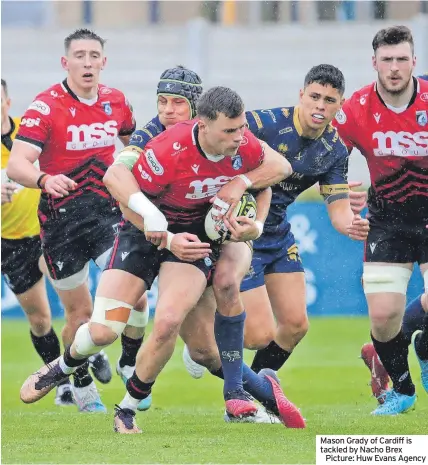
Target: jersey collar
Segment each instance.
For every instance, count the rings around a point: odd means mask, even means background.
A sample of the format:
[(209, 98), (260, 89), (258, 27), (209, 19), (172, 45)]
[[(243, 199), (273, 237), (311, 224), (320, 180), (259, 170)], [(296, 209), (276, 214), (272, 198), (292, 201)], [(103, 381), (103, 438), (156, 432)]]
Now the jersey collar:
[(94, 104), (98, 101), (98, 91), (96, 97), (92, 99), (86, 99), (80, 98), (72, 91), (67, 82), (67, 79), (64, 79), (61, 84), (64, 90), (65, 91), (74, 99), (85, 104), (90, 106)]
[[(414, 86), (414, 90), (411, 98), (408, 104), (407, 105), (407, 110), (414, 103), (418, 94), (420, 90), (420, 84), (416, 77), (412, 76)], [(375, 81), (374, 88), (376, 93), (380, 101), (384, 106), (388, 108), (387, 104), (385, 103), (377, 89), (377, 84)]]
[(199, 132), (199, 128), (197, 123), (196, 122), (192, 129), (192, 137), (193, 143), (197, 148), (200, 154), (205, 158), (210, 161), (214, 162), (218, 162), (224, 159), (226, 157), (223, 155), (211, 155), (204, 152), (200, 145), (198, 137)]

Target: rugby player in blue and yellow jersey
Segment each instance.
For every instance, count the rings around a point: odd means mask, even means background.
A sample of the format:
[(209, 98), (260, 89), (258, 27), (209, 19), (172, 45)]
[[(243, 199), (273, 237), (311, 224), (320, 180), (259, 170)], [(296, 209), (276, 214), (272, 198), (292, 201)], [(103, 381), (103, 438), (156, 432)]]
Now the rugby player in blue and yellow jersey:
[[(369, 222), (351, 211), (347, 178), (348, 166), (348, 151), (340, 139), (336, 130), (330, 123), (342, 105), (345, 85), (343, 74), (332, 65), (317, 65), (306, 75), (298, 106), (251, 111), (246, 114), (250, 130), (259, 138), (284, 155), (292, 165), (293, 173), (288, 179), (272, 187), (273, 193), (269, 214), (264, 226), (263, 235), (254, 242), (254, 253), (250, 272), (244, 280), (241, 289), (247, 316), (245, 327), (245, 344), (247, 348), (258, 349), (252, 365), (253, 370), (257, 372), (264, 368), (279, 370), (289, 357), (294, 348), (307, 332), (308, 320), (306, 311), (304, 270), (287, 217), (287, 207), (304, 191), (319, 182), (321, 193), (325, 200), (331, 221), (337, 231), (355, 240), (366, 240)], [(219, 193), (231, 198), (239, 197), (239, 179), (227, 183)], [(203, 356), (189, 347), (190, 355), (194, 361), (204, 364)], [(225, 219), (226, 224), (234, 229), (234, 221)], [(187, 370), (192, 374), (190, 365), (186, 363)]]

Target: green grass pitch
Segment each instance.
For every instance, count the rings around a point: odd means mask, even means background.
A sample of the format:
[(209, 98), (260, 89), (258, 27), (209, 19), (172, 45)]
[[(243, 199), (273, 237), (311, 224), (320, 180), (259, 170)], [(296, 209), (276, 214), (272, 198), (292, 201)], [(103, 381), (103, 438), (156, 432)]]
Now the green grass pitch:
[[(208, 374), (201, 380), (194, 380), (186, 372), (181, 359), (182, 342), (179, 342), (173, 357), (159, 378), (154, 388), (152, 408), (146, 413), (138, 413), (137, 420), (143, 431), (142, 435), (120, 436), (112, 432), (113, 406), (123, 398), (124, 387), (116, 374), (109, 385), (101, 387), (101, 395), (108, 409), (108, 414), (79, 414), (75, 408), (59, 408), (53, 404), (53, 393), (37, 404), (25, 405), (19, 400), (19, 388), (26, 377), (40, 367), (41, 363), (30, 342), (28, 325), (23, 321), (2, 321), (2, 463), (32, 463), (81, 463), (135, 464), (140, 463), (211, 463), (234, 464), (277, 463), (286, 464), (315, 463), (315, 435), (320, 434), (428, 434), (428, 396), (421, 386), (419, 369), (412, 347), (410, 357), (412, 374), (418, 393), (416, 410), (397, 417), (383, 418), (369, 416), (376, 404), (368, 388), (369, 372), (358, 357), (361, 345), (368, 340), (368, 320), (364, 318), (312, 318), (310, 331), (283, 369), (279, 373), (286, 395), (300, 407), (307, 421), (306, 430), (287, 430), (281, 425), (245, 424), (224, 424), (223, 417), (222, 383)], [(114, 366), (121, 346), (117, 342), (107, 351)], [(56, 321), (55, 326), (60, 331), (62, 321)], [(251, 353), (246, 353), (247, 360), (251, 361)]]

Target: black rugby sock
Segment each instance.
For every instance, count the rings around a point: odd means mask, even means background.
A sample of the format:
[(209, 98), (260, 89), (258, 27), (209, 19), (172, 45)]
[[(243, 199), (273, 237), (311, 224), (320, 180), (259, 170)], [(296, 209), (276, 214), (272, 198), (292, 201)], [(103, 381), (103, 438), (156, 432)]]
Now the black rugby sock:
[(139, 379), (135, 371), (134, 371), (133, 375), (129, 378), (126, 384), (126, 388), (131, 397), (135, 399), (145, 399), (150, 395), (153, 384), (154, 386), (154, 382), (145, 383)]
[(422, 332), (416, 336), (415, 345), (415, 349), (417, 354), (420, 359), (424, 360), (428, 360), (428, 314), (425, 314), (423, 322), (424, 328)]
[(409, 369), (408, 358), (408, 342), (401, 329), (397, 336), (387, 342), (382, 342), (378, 341), (371, 335), (374, 347), (380, 359), (391, 379), (393, 383), (394, 390), (399, 393), (411, 396), (415, 393), (415, 387), (412, 381)]
[(141, 346), (143, 341), (143, 337), (136, 339), (130, 338), (123, 334), (121, 336), (122, 349), (122, 353), (119, 362), (120, 367), (123, 368), (125, 365), (129, 366), (134, 367), (136, 363), (136, 358), (138, 351)]
[(53, 328), (51, 328), (49, 332), (45, 335), (40, 337), (34, 335), (30, 329), (30, 334), (33, 345), (38, 354), (42, 359), (45, 364), (47, 364), (51, 362), (60, 356), (60, 343), (58, 338)]
[(269, 368), (277, 371), (283, 366), (292, 353), (283, 349), (273, 340), (268, 346), (263, 349), (257, 351), (250, 369), (257, 373), (264, 368)]
[(88, 369), (89, 367), (89, 363), (87, 360), (83, 365), (78, 368), (77, 369), (73, 374), (74, 378), (74, 387), (79, 388), (81, 388), (89, 386), (93, 381), (93, 379), (89, 373)]
[(220, 366), (221, 367), (216, 370), (212, 371), (209, 372), (213, 375), (223, 380), (224, 379), (223, 368)]

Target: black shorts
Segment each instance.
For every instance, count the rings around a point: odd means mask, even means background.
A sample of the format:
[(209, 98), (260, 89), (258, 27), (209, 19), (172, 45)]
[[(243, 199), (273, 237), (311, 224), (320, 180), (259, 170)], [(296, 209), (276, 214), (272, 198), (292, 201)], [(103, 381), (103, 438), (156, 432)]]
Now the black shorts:
[(365, 246), (364, 262), (371, 262), (401, 263), (428, 263), (428, 229), (426, 229), (427, 222), (423, 221), (418, 222), (389, 219), (383, 217), (369, 216), (370, 224), (370, 229)]
[(55, 280), (63, 279), (71, 276), (82, 270), (91, 259), (95, 260), (112, 247), (122, 219), (122, 215), (119, 207), (111, 203), (103, 202), (90, 197), (86, 199), (80, 198), (78, 203), (67, 205), (52, 212), (43, 205), (46, 208), (40, 208), (39, 215), (41, 230), (42, 248), (51, 277)]
[[(146, 239), (143, 232), (127, 221), (121, 224), (119, 232), (115, 240), (112, 252), (107, 264), (106, 269), (117, 269), (125, 271), (141, 279), (146, 283), (147, 289), (150, 289), (159, 272), (161, 264), (165, 261), (183, 263), (190, 263), (188, 262), (183, 262), (169, 251), (164, 249), (159, 251), (156, 246)], [(191, 263), (203, 272), (209, 284), (218, 256), (219, 252), (216, 248), (211, 256)]]
[(21, 294), (32, 288), (43, 276), (38, 265), (39, 259), (42, 253), (40, 236), (34, 236), (21, 239), (6, 239), (2, 238), (1, 243), (1, 259), (2, 273), (11, 290), (16, 294)]

